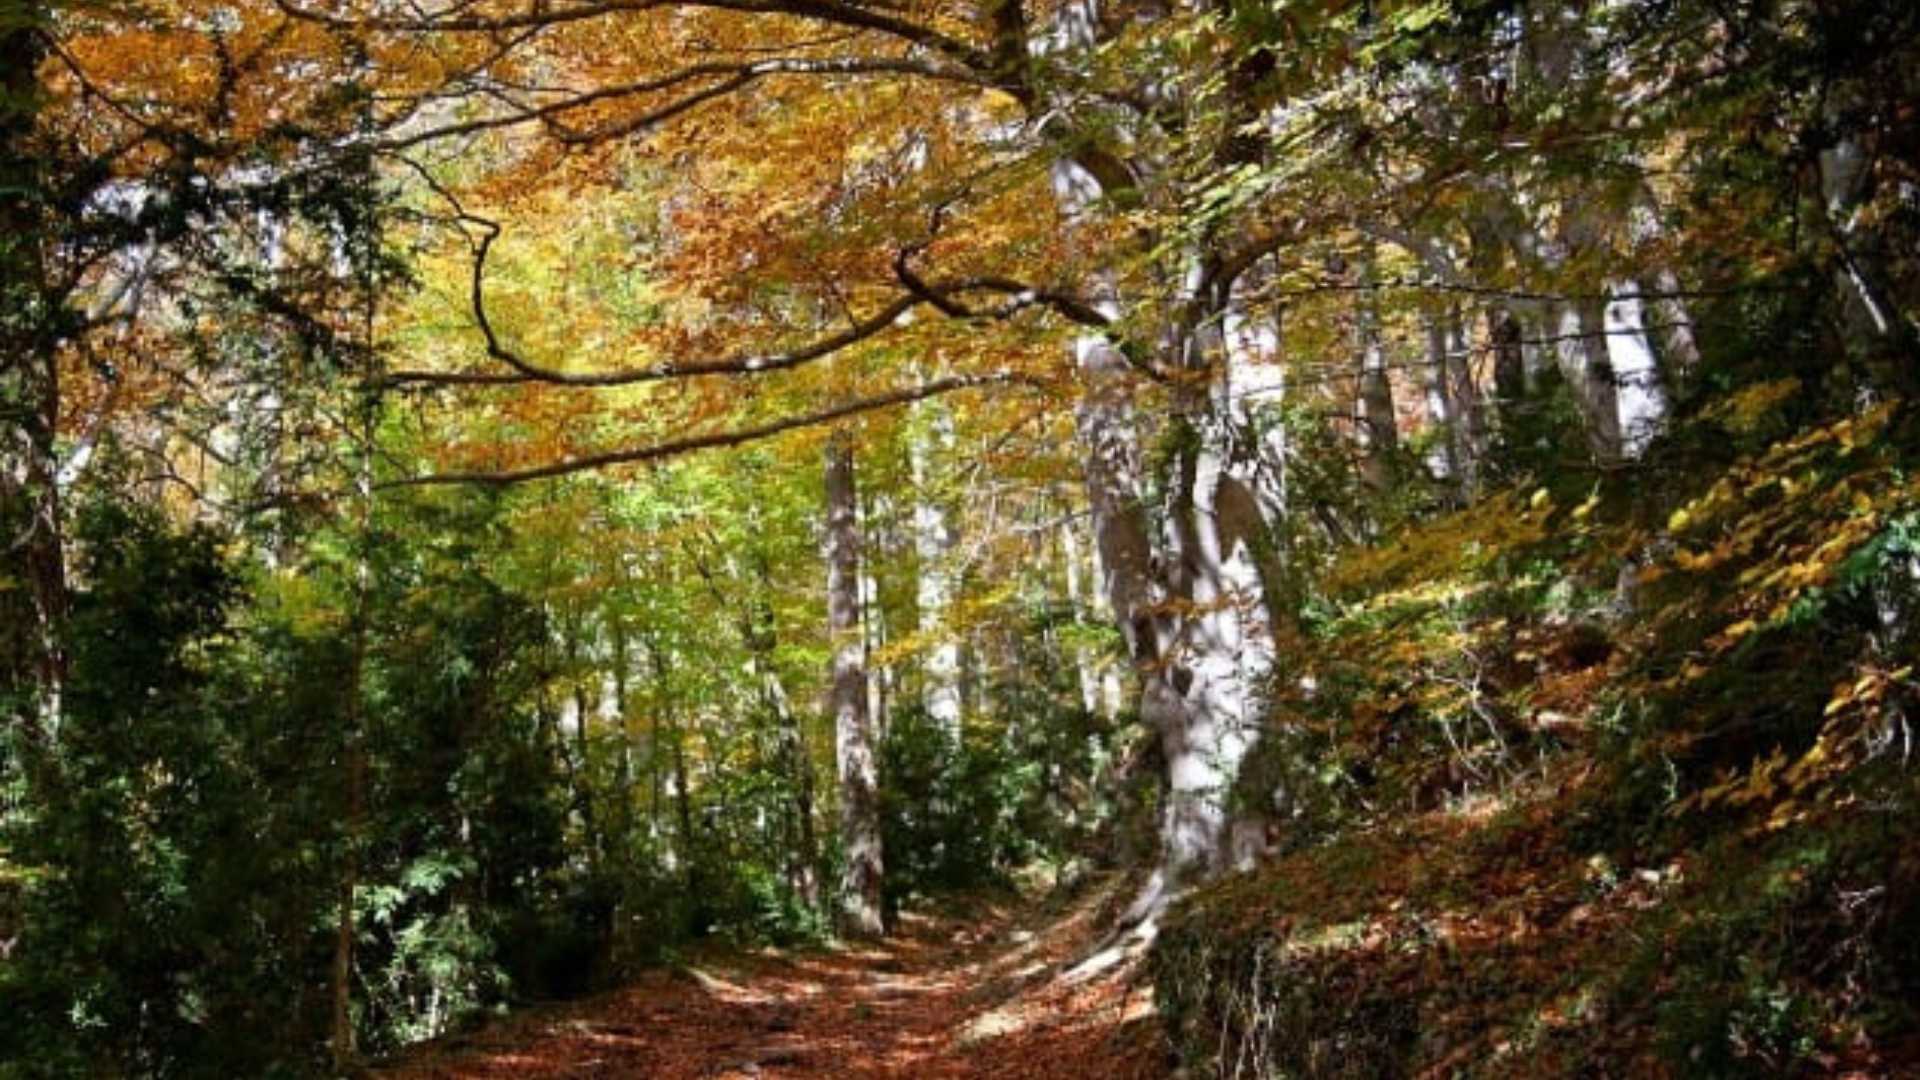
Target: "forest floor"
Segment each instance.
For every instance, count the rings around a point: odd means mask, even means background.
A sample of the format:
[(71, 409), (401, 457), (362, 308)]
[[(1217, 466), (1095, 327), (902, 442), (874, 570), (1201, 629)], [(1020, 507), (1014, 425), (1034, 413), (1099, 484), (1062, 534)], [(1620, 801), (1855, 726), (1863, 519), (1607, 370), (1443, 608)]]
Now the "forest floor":
[(882, 942), (814, 951), (706, 951), (611, 992), (516, 1013), (473, 1033), (428, 1043), (373, 1075), (393, 1080), (514, 1077), (783, 1078), (1022, 1078), (1096, 1076), (1108, 1080), (1145, 1080), (1166, 1075), (1166, 1052), (1138, 951), (1097, 953), (1112, 889), (1102, 887), (1065, 906), (976, 900), (955, 911), (905, 914), (895, 934)]

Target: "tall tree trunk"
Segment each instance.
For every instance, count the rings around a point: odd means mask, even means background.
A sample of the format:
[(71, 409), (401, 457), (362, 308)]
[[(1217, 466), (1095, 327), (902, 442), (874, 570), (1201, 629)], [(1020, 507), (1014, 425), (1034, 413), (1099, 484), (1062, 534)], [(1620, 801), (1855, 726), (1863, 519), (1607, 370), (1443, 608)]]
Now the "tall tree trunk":
[(1384, 492), (1393, 485), (1394, 459), (1398, 449), (1398, 430), (1387, 359), (1380, 328), (1377, 295), (1367, 290), (1360, 295), (1354, 313), (1358, 374), (1356, 388), (1355, 415), (1362, 450), (1361, 473), (1366, 484), (1376, 492)]
[(1700, 351), (1691, 314), (1681, 295), (1682, 285), (1677, 274), (1669, 267), (1663, 266), (1654, 273), (1653, 282), (1659, 295), (1652, 305), (1659, 324), (1659, 360), (1664, 379), (1670, 391), (1676, 391), (1699, 365)]
[(590, 866), (597, 863), (600, 844), (593, 795), (590, 762), (592, 704), (585, 678), (592, 665), (582, 657), (583, 637), (590, 632), (588, 620), (582, 615), (567, 622), (565, 647), (569, 674), (573, 682), (571, 703), (563, 708), (563, 728), (565, 716), (570, 712), (573, 723), (573, 748), (566, 756), (569, 761), (575, 808), (580, 820), (583, 840)]
[(775, 719), (781, 766), (793, 788), (790, 809), (792, 830), (787, 858), (788, 885), (794, 895), (809, 909), (818, 909), (820, 900), (817, 876), (818, 848), (814, 820), (813, 762), (801, 720), (793, 708), (776, 664), (778, 632), (772, 601), (771, 567), (764, 551), (753, 551), (756, 586), (748, 620), (748, 644), (759, 676), (762, 705)]
[[(889, 627), (881, 598), (876, 558), (859, 560), (856, 595), (861, 628), (862, 660), (867, 692), (867, 714), (877, 743), (884, 740), (891, 711), (892, 665), (876, 665), (872, 660), (890, 641)], [(881, 513), (885, 498), (871, 491), (863, 498), (855, 491), (857, 550), (883, 552), (891, 549), (885, 516)]]
[(1510, 426), (1528, 393), (1528, 379), (1523, 341), (1525, 332), (1519, 317), (1507, 307), (1492, 307), (1486, 313), (1488, 336), (1494, 355), (1494, 391), (1498, 419), (1501, 424)]
[(1455, 433), (1456, 457), (1460, 470), (1460, 482), (1463, 495), (1469, 499), (1477, 492), (1482, 461), (1488, 442), (1487, 424), (1481, 389), (1474, 372), (1475, 352), (1466, 321), (1458, 304), (1449, 304), (1446, 309), (1444, 325), (1447, 342), (1444, 371), (1449, 387), (1449, 395), (1457, 410)]
[(958, 637), (945, 625), (955, 591), (951, 558), (956, 539), (952, 516), (936, 478), (937, 461), (950, 455), (955, 437), (951, 412), (938, 401), (923, 404), (926, 431), (913, 433), (909, 442), (909, 462), (916, 490), (912, 521), (917, 568), (917, 605), (920, 634), (933, 640), (922, 661), (922, 701), (929, 716), (937, 726), (956, 740), (960, 736), (962, 705), (960, 684), (961, 648)]
[(372, 523), (375, 493), (373, 467), (377, 402), (374, 396), (374, 355), (370, 347), (366, 359), (366, 388), (359, 433), (360, 459), (356, 467), (355, 559), (351, 623), (352, 642), (345, 712), (342, 718), (342, 777), (345, 799), (342, 839), (342, 856), (331, 978), (332, 1008), (330, 1050), (335, 1072), (344, 1073), (351, 1069), (358, 1049), (351, 1014), (351, 978), (356, 941), (355, 904), (367, 815), (366, 666), (370, 643), (372, 590)]
[(1233, 825), (1233, 786), (1254, 731), (1252, 689), (1271, 658), (1271, 640), (1248, 529), (1259, 513), (1251, 493), (1229, 467), (1224, 427), (1211, 406), (1188, 402), (1177, 421), (1189, 429), (1174, 436), (1161, 552), (1147, 513), (1129, 373), (1119, 353), (1104, 341), (1088, 339), (1078, 349), (1085, 387), (1077, 416), (1088, 494), (1105, 579), (1103, 585), (1139, 678), (1139, 716), (1158, 736), (1166, 771), (1160, 866), (1126, 917), (1129, 921), (1151, 919), (1174, 893), (1240, 862)]
[(611, 656), (611, 670), (604, 685), (603, 710), (605, 719), (617, 736), (616, 790), (617, 799), (609, 826), (608, 853), (616, 858), (616, 866), (630, 859), (633, 848), (635, 787), (634, 756), (634, 738), (627, 725), (631, 657), (626, 630), (620, 614), (615, 610), (608, 615)]
[(1668, 395), (1646, 316), (1648, 306), (1640, 295), (1643, 290), (1638, 282), (1628, 280), (1611, 288), (1615, 297), (1605, 308), (1606, 342), (1610, 367), (1615, 383), (1623, 456), (1638, 457), (1664, 427), (1669, 409)]
[(699, 860), (695, 857), (696, 841), (694, 831), (685, 724), (671, 707), (672, 698), (667, 685), (668, 667), (665, 652), (658, 642), (649, 642), (649, 649), (659, 700), (661, 719), (667, 720), (666, 740), (671, 757), (671, 769), (678, 843), (676, 849), (684, 888), (688, 896), (698, 899), (700, 883)]
[(1914, 325), (1898, 306), (1888, 285), (1887, 254), (1878, 229), (1862, 215), (1876, 184), (1875, 163), (1865, 142), (1853, 131), (1847, 113), (1848, 102), (1834, 101), (1827, 106), (1827, 124), (1843, 133), (1818, 156), (1820, 209), (1835, 256), (1834, 276), (1842, 305), (1840, 325), (1848, 352), (1875, 360), (1873, 354), (1886, 350), (1898, 353), (1905, 362), (1894, 371), (1876, 370), (1875, 377), (1910, 387), (1916, 383), (1910, 367), (1920, 349)]
[[(1082, 572), (1084, 558), (1073, 520), (1061, 521), (1058, 531), (1068, 607), (1074, 622), (1088, 621)], [(1074, 644), (1072, 650), (1082, 706), (1088, 715), (1102, 715), (1099, 673), (1092, 650), (1083, 644)]]
[(1424, 317), (1424, 329), (1427, 345), (1427, 360), (1423, 370), (1427, 421), (1441, 433), (1429, 454), (1428, 465), (1432, 474), (1442, 479), (1457, 493), (1461, 487), (1463, 466), (1460, 457), (1460, 411), (1448, 373), (1451, 342), (1443, 314), (1436, 312)]
[(839, 899), (844, 930), (853, 936), (872, 937), (884, 933), (882, 918), (883, 856), (880, 831), (876, 748), (867, 698), (867, 679), (860, 619), (860, 537), (853, 445), (844, 429), (830, 437), (825, 453), (826, 550), (829, 636), (832, 650), (830, 710), (834, 717), (844, 866)]
[(14, 14), (18, 21), (0, 31), (0, 207), (0, 551), (5, 555), (0, 571), (21, 581), (23, 588), (0, 590), (0, 688), (27, 690), (18, 700), (32, 705), (11, 719), (31, 736), (49, 735), (57, 727), (66, 670), (61, 640), (68, 601), (55, 440), (60, 422), (57, 342), (60, 332), (60, 299), (50, 292), (44, 259), (48, 225), (44, 212), (42, 167), (34, 143), (39, 94), (37, 75), (44, 48), (38, 23), (45, 13), (31, 1)]
[(1584, 296), (1551, 305), (1557, 359), (1581, 417), (1591, 454), (1602, 463), (1620, 460), (1623, 450), (1617, 387), (1606, 340), (1605, 299)]

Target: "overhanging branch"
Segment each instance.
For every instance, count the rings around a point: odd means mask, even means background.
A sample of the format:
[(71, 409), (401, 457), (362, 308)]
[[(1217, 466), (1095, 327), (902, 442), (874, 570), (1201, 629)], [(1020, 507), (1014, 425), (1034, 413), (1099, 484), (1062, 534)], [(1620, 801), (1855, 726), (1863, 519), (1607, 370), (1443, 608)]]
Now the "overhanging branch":
[[(470, 307), (488, 356), (513, 370), (509, 372), (444, 372), (408, 370), (391, 371), (383, 380), (385, 386), (505, 386), (535, 383), (584, 388), (602, 388), (709, 375), (754, 375), (794, 368), (826, 357), (878, 335), (895, 325), (908, 311), (927, 303), (952, 316), (970, 319), (1008, 319), (1031, 307), (1047, 307), (1078, 323), (1106, 331), (1114, 322), (1089, 304), (1066, 294), (992, 276), (929, 284), (907, 270), (902, 276), (910, 290), (846, 329), (791, 350), (705, 360), (684, 360), (590, 372), (566, 372), (536, 364), (504, 345), (488, 316), (485, 291), (486, 259), (501, 230), (497, 224), (462, 210), (450, 194), (434, 185), (455, 207), (461, 221), (482, 230), (475, 244), (470, 286)], [(975, 312), (952, 297), (973, 290), (1009, 295), (1009, 301), (989, 310)], [(897, 272), (905, 267), (905, 252), (896, 263)]]
[(703, 450), (730, 447), (769, 438), (785, 432), (818, 425), (967, 388), (1010, 384), (1041, 385), (1037, 379), (1008, 373), (952, 376), (752, 427), (712, 433), (640, 447), (595, 454), (522, 469), (492, 472), (476, 471), (435, 474), (388, 481), (376, 486), (383, 489), (437, 485), (473, 485), (500, 487), (625, 464), (657, 460)]
[(992, 62), (986, 51), (922, 24), (842, 0), (594, 0), (586, 3), (533, 5), (525, 10), (496, 16), (447, 13), (408, 18), (361, 18), (335, 15), (286, 0), (278, 0), (279, 9), (291, 18), (325, 25), (336, 29), (407, 33), (466, 33), (487, 34), (588, 20), (611, 15), (677, 8), (730, 10), (743, 13), (787, 16), (823, 24), (884, 34), (926, 48), (984, 74), (992, 72)]

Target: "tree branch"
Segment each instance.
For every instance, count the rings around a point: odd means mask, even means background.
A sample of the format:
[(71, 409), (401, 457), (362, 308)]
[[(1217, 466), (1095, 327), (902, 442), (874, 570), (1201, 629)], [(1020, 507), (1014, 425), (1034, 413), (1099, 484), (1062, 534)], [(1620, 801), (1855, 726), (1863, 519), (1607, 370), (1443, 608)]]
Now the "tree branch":
[[(846, 57), (824, 58), (787, 57), (747, 62), (708, 62), (688, 66), (651, 78), (586, 92), (538, 106), (515, 106), (510, 113), (436, 127), (380, 141), (379, 150), (398, 151), (431, 141), (545, 121), (553, 137), (562, 143), (577, 145), (609, 140), (639, 133), (764, 78), (779, 75), (836, 76), (900, 75), (984, 87), (987, 82), (966, 68), (901, 57)], [(583, 131), (562, 127), (556, 118), (597, 103), (657, 93), (700, 79), (720, 80), (631, 117)]]
[(278, 0), (278, 7), (291, 18), (339, 29), (401, 32), (491, 33), (589, 20), (609, 15), (675, 8), (709, 8), (753, 14), (784, 15), (830, 25), (878, 32), (931, 50), (984, 74), (991, 72), (991, 60), (985, 52), (968, 43), (914, 22), (840, 0), (595, 0), (585, 3), (558, 5), (539, 4), (513, 14), (494, 16), (449, 15), (414, 18), (355, 18), (333, 15), (302, 6), (290, 0)]
[(1042, 385), (1035, 378), (1004, 373), (952, 376), (756, 426), (706, 434), (635, 448), (618, 450), (516, 470), (492, 472), (474, 471), (425, 475), (384, 482), (376, 486), (382, 489), (436, 485), (468, 484), (501, 487), (617, 465), (651, 461), (703, 450), (736, 446), (796, 430), (891, 407), (966, 388), (1010, 384)]
[[(454, 209), (460, 222), (478, 227), (482, 234), (475, 244), (469, 304), (489, 357), (511, 368), (512, 372), (439, 372), (414, 369), (393, 371), (384, 376), (382, 385), (502, 386), (536, 383), (575, 387), (609, 387), (708, 375), (757, 374), (790, 369), (821, 359), (879, 334), (896, 324), (905, 313), (922, 304), (931, 304), (953, 317), (969, 319), (1007, 319), (1032, 306), (1046, 306), (1085, 326), (1109, 328), (1113, 321), (1086, 302), (1062, 293), (1032, 288), (1016, 281), (992, 276), (929, 284), (907, 269), (904, 262), (914, 248), (903, 251), (894, 264), (909, 292), (890, 301), (877, 312), (842, 331), (789, 351), (705, 360), (669, 361), (644, 366), (582, 373), (560, 371), (534, 363), (503, 345), (488, 315), (485, 294), (485, 264), (493, 242), (500, 234), (499, 224), (470, 213), (425, 170), (402, 156), (394, 156), (417, 171)], [(954, 293), (986, 291), (1012, 295), (1010, 303), (978, 313), (951, 299)]]

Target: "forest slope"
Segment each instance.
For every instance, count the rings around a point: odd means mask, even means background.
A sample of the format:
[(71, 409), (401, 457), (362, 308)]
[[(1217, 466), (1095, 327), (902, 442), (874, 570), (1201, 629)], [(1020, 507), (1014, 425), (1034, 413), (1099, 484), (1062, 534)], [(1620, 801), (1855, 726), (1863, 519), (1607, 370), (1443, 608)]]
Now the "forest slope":
[(1798, 382), (1756, 384), (1706, 412), (1663, 451), (1688, 465), (1676, 483), (1641, 474), (1509, 493), (1350, 555), (1333, 576), (1334, 602), (1301, 627), (1299, 685), (1282, 694), (1272, 721), (1291, 749), (1272, 763), (1294, 796), (1297, 829), (1276, 861), (1203, 890), (1174, 911), (1152, 965), (1167, 1023), (1188, 1061), (1220, 1076), (1482, 1075), (1911, 1076), (1920, 1066), (1915, 1017), (1920, 871), (1911, 807), (1915, 565), (1912, 414), (1894, 404), (1823, 422), (1794, 422)]

